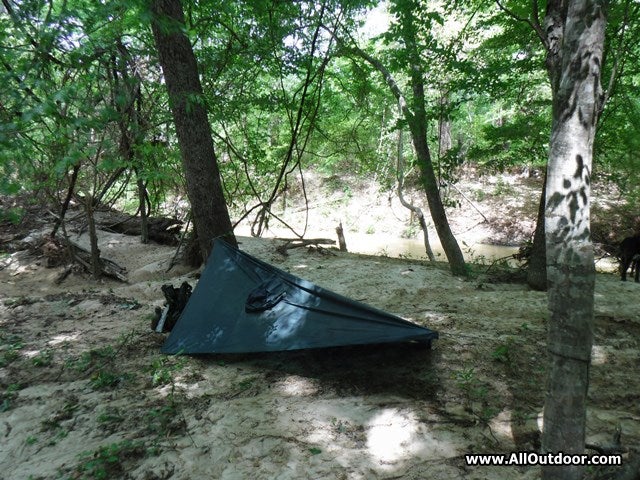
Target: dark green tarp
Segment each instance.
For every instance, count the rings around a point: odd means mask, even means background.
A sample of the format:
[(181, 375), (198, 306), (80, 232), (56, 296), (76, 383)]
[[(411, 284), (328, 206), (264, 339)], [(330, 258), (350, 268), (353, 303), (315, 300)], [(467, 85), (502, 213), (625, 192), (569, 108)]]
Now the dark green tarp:
[(439, 337), (437, 333), (398, 317), (337, 294), (274, 267), (234, 248), (222, 240), (216, 240), (210, 257), (199, 281), (182, 314), (162, 348), (163, 353), (173, 354), (265, 352), (365, 344), (416, 341), (428, 343)]

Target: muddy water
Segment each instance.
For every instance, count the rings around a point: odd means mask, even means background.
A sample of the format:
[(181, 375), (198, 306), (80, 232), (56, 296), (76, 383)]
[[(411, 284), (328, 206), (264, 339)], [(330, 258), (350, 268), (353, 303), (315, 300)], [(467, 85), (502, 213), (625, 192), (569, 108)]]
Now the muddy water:
[[(408, 239), (379, 234), (350, 233), (345, 234), (348, 251), (354, 253), (413, 259), (427, 259), (422, 239)], [(459, 240), (459, 245), (463, 252), (465, 260), (469, 262), (489, 264), (499, 259), (508, 259), (509, 265), (518, 266), (519, 262), (510, 257), (519, 250), (517, 246), (505, 246), (477, 243), (469, 244)], [(618, 272), (618, 265), (616, 260), (612, 258), (602, 258), (596, 260), (596, 270), (600, 272), (613, 273)], [(440, 243), (432, 238), (432, 249), (438, 261), (446, 261), (446, 257)], [(304, 238), (326, 238), (335, 239), (335, 232), (311, 231)], [(271, 230), (265, 237), (291, 238), (291, 232), (284, 230)], [(250, 232), (248, 228), (236, 228), (236, 234), (249, 236)]]
[[(373, 255), (382, 255), (392, 257), (420, 259), (427, 259), (422, 239), (411, 239), (395, 238), (382, 235), (355, 234), (351, 233), (346, 239), (349, 252)], [(508, 259), (509, 265), (516, 266), (521, 263), (510, 257), (517, 252), (519, 247), (494, 245), (480, 243), (468, 244), (459, 241), (459, 245), (463, 252), (465, 260), (471, 262), (489, 264), (498, 259)], [(618, 272), (618, 265), (616, 260), (612, 258), (601, 258), (596, 261), (596, 270), (600, 272), (613, 273)], [(431, 245), (437, 261), (446, 261), (446, 257), (439, 242), (435, 241)]]
[[(360, 234), (350, 233), (346, 239), (349, 251), (356, 253), (420, 259), (427, 258), (422, 239), (412, 239), (396, 238), (382, 235), (368, 234)], [(478, 243), (470, 245), (459, 243), (466, 260), (484, 263), (511, 256), (518, 251), (518, 247), (499, 246)], [(439, 242), (434, 241), (431, 246), (438, 260), (446, 260), (443, 250)]]
[[(423, 259), (427, 258), (422, 238), (414, 239), (397, 238), (389, 235), (357, 233), (349, 232), (345, 235), (348, 251), (354, 253), (402, 258)], [(497, 259), (509, 257), (518, 251), (518, 247), (501, 246), (478, 243), (468, 244), (459, 241), (465, 260), (481, 263), (490, 263)], [(304, 238), (327, 238), (336, 240), (337, 247), (337, 240), (334, 232), (308, 231)], [(432, 239), (431, 247), (438, 261), (446, 261), (446, 257), (440, 243), (436, 240)], [(273, 229), (268, 232), (264, 237), (291, 238), (291, 231)], [(235, 234), (250, 236), (249, 228), (240, 227), (235, 230)]]

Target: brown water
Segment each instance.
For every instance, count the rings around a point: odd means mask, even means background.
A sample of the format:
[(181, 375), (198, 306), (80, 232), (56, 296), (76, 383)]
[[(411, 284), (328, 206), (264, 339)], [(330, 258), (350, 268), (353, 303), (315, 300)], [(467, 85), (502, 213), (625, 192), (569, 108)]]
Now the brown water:
[[(413, 259), (427, 259), (427, 257), (422, 239), (408, 239), (389, 236), (381, 234), (367, 234), (350, 232), (345, 235), (348, 251), (354, 253)], [(519, 262), (510, 257), (519, 250), (517, 246), (506, 246), (477, 243), (469, 244), (459, 241), (459, 245), (463, 252), (465, 260), (471, 262), (489, 264), (499, 259), (507, 259), (510, 265), (517, 266)], [(615, 259), (605, 258), (596, 261), (596, 269), (600, 272), (617, 272), (618, 266)], [(446, 257), (440, 243), (434, 239), (431, 245), (437, 261), (446, 261)], [(335, 239), (335, 233), (327, 232), (308, 232), (305, 238), (324, 238)], [(265, 237), (271, 237), (290, 238), (292, 232), (271, 230)], [(239, 235), (250, 235), (249, 229), (238, 228), (235, 233)]]
[[(427, 257), (422, 239), (411, 239), (397, 238), (373, 234), (356, 234), (352, 233), (346, 238), (348, 250), (355, 253), (421, 259), (426, 259)], [(466, 261), (484, 262), (484, 263), (511, 256), (518, 251), (518, 247), (499, 246), (479, 243), (468, 245), (460, 243)], [(443, 250), (439, 242), (434, 241), (431, 246), (438, 260), (446, 260)]]
[[(351, 233), (346, 239), (349, 252), (373, 255), (382, 255), (391, 257), (421, 259), (427, 259), (423, 242), (419, 239), (406, 239), (389, 237), (382, 235), (355, 234)], [(494, 245), (479, 243), (469, 245), (459, 241), (459, 245), (463, 252), (465, 260), (471, 262), (489, 264), (499, 259), (507, 259), (510, 265), (517, 266), (521, 263), (510, 257), (517, 252), (519, 247)], [(618, 271), (618, 265), (616, 260), (612, 258), (605, 258), (596, 260), (596, 271), (611, 273)], [(438, 261), (446, 261), (446, 257), (439, 242), (434, 241), (431, 246)]]
[[(369, 234), (348, 232), (345, 236), (348, 250), (350, 252), (371, 255), (376, 255), (400, 258), (427, 259), (422, 238), (414, 239), (399, 238), (382, 234)], [(518, 247), (510, 247), (477, 243), (469, 245), (462, 242), (458, 242), (466, 261), (472, 261), (482, 263), (490, 263), (497, 259), (509, 257), (518, 251)], [(437, 260), (446, 262), (446, 257), (440, 244), (437, 240), (433, 240), (431, 246)], [(337, 240), (334, 232), (314, 232), (306, 233), (305, 238), (325, 238), (332, 239)], [(291, 231), (272, 229), (264, 237), (292, 238)], [(237, 235), (250, 235), (249, 229), (241, 227), (234, 230)]]

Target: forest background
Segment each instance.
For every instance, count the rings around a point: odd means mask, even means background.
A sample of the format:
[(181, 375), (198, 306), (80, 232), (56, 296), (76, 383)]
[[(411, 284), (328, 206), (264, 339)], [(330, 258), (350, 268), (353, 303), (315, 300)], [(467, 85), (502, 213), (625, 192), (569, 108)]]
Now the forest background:
[[(377, 71), (357, 57), (341, 37), (376, 55), (404, 89), (408, 85), (406, 53), (398, 32), (388, 28), (389, 7), (365, 2), (305, 3), (233, 2), (229, 4), (185, 3), (185, 18), (202, 80), (203, 96), (193, 95), (189, 102), (206, 105), (226, 199), (235, 222), (246, 216), (252, 220), (254, 233), (260, 235), (267, 221), (275, 222), (269, 207), (308, 171), (376, 179), (383, 187), (396, 188), (399, 130), (408, 126), (398, 113), (397, 101)], [(144, 3), (95, 5), (32, 1), (12, 3), (4, 0), (1, 35), (3, 76), (1, 142), (2, 193), (37, 192), (61, 206), (73, 182), (75, 193), (108, 205), (118, 201), (128, 211), (149, 215), (161, 212), (172, 198), (185, 193), (185, 181), (168, 99), (149, 26), (151, 13)], [(438, 186), (455, 185), (462, 166), (485, 172), (515, 168), (542, 171), (546, 164), (550, 138), (551, 92), (545, 69), (545, 52), (528, 18), (530, 4), (482, 2), (400, 4), (393, 8), (418, 10), (415, 35), (425, 76), (425, 120)], [(608, 97), (594, 146), (593, 182), (614, 182), (631, 213), (639, 198), (638, 165), (637, 32), (635, 2), (614, 2), (610, 8), (602, 76)], [(403, 142), (404, 174), (416, 182), (415, 151), (409, 141)], [(3, 206), (3, 218), (18, 219), (21, 211)]]

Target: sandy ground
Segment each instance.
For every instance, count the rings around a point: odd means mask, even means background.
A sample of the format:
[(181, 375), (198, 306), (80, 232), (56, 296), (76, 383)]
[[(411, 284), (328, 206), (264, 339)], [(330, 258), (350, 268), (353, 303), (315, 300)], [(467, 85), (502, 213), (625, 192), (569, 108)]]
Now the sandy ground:
[[(142, 245), (134, 238), (100, 231), (100, 248), (105, 256), (128, 268), (128, 284), (105, 279), (96, 283), (84, 274), (73, 274), (58, 286), (53, 282), (61, 269), (45, 269), (42, 259), (23, 251), (3, 256), (0, 269), (0, 480), (103, 478), (142, 479), (425, 479), (539, 479), (538, 467), (470, 467), (465, 464), (465, 453), (504, 453), (538, 449), (546, 363), (546, 295), (511, 281), (503, 270), (475, 265), (472, 279), (453, 278), (444, 264), (415, 259), (293, 248), (286, 257), (276, 252), (277, 240), (241, 237), (241, 248), (274, 265), (337, 292), (436, 330), (441, 335), (430, 351), (403, 344), (236, 356), (167, 357), (158, 353), (165, 336), (149, 331), (154, 308), (163, 304), (161, 284), (197, 283), (196, 272), (180, 266), (165, 272), (175, 249), (158, 245)], [(615, 275), (599, 273), (596, 288), (596, 325), (588, 414), (588, 443), (608, 444), (619, 426), (625, 448), (640, 449), (639, 358), (640, 337), (639, 284), (621, 283)], [(347, 222), (347, 234), (367, 234), (362, 212), (359, 221)], [(474, 214), (469, 207), (454, 222), (460, 236)], [(491, 239), (491, 230), (470, 234), (469, 242)], [(407, 228), (407, 218), (401, 215), (388, 229)], [(335, 206), (319, 222), (333, 227)], [(374, 208), (369, 209), (373, 225), (382, 233)], [(358, 217), (356, 204), (349, 219)]]

